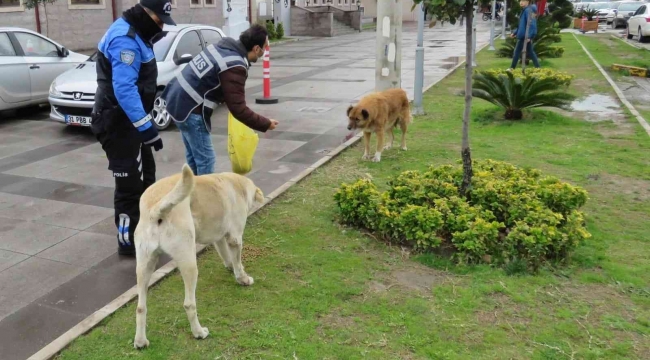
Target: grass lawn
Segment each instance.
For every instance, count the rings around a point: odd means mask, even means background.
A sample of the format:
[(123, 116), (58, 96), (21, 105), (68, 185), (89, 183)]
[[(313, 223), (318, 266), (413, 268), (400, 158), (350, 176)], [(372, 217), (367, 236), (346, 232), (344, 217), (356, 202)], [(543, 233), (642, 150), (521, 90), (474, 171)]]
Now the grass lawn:
[[(587, 189), (591, 197), (585, 209), (592, 238), (577, 250), (569, 267), (554, 270), (546, 269), (535, 275), (507, 276), (503, 270), (484, 266), (458, 268), (435, 256), (410, 254), (407, 249), (387, 246), (356, 230), (338, 225), (332, 196), (339, 184), (367, 175), (383, 186), (388, 178), (405, 170), (424, 169), (430, 164), (453, 163), (460, 158), (461, 127), (464, 73), (460, 70), (424, 95), (428, 115), (416, 118), (407, 138), (409, 151), (385, 151), (379, 164), (361, 161), (361, 146), (355, 146), (290, 190), (250, 219), (245, 238), (245, 263), (247, 272), (256, 279), (254, 287), (239, 287), (212, 250), (200, 255), (197, 300), (199, 320), (211, 330), (207, 340), (193, 340), (182, 304), (185, 290), (177, 272), (153, 288), (148, 298), (148, 336), (152, 346), (140, 352), (132, 348), (135, 326), (135, 303), (129, 304), (66, 349), (58, 359), (364, 359), (647, 359), (650, 352), (650, 158), (650, 139), (632, 118), (625, 124), (572, 119), (551, 111), (536, 110), (519, 123), (493, 121), (497, 109), (484, 101), (474, 100), (471, 136), (473, 159), (492, 158), (541, 169)], [(563, 35), (564, 57), (545, 64), (576, 75), (572, 91), (579, 95), (613, 92), (571, 35)], [(484, 50), (477, 60), (481, 68), (507, 67), (509, 62)]]

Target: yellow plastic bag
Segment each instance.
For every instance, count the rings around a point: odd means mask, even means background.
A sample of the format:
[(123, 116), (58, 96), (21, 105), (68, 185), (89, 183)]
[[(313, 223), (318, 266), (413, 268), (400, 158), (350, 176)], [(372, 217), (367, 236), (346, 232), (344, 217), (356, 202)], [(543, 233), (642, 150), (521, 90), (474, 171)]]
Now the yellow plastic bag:
[(242, 175), (249, 173), (252, 169), (253, 163), (253, 159), (259, 140), (257, 133), (236, 119), (234, 117), (230, 112), (228, 118), (228, 150), (233, 172)]

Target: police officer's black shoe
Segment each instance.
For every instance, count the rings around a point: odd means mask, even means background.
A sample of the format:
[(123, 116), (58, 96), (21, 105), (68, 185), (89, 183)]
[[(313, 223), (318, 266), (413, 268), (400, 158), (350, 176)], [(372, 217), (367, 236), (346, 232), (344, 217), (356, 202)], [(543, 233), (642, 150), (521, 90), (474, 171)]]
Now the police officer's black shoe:
[(133, 246), (118, 246), (118, 254), (122, 256), (126, 256), (133, 257), (136, 255), (135, 247)]

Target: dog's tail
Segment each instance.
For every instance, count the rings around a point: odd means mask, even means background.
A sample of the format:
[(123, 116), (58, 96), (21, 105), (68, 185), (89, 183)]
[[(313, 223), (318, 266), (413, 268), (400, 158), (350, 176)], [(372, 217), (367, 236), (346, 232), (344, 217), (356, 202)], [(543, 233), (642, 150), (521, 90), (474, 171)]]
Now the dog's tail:
[(177, 205), (187, 198), (191, 193), (194, 187), (194, 175), (189, 166), (185, 164), (182, 170), (182, 174), (180, 179), (171, 191), (166, 195), (155, 205), (151, 211), (151, 218), (160, 220), (166, 217), (173, 207)]
[(257, 203), (263, 203), (265, 199), (262, 191), (260, 188), (256, 188), (255, 197), (256, 198), (254, 198)]

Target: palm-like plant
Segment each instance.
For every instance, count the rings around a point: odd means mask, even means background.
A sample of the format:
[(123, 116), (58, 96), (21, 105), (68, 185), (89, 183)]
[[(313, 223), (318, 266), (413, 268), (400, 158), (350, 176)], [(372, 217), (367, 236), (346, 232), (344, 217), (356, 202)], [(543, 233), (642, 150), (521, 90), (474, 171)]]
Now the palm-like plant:
[(521, 120), (523, 116), (522, 110), (527, 108), (546, 107), (553, 107), (566, 109), (575, 97), (565, 91), (557, 90), (562, 88), (556, 79), (552, 78), (541, 79), (533, 77), (527, 77), (523, 79), (515, 78), (512, 73), (508, 72), (506, 74), (496, 75), (486, 72), (477, 72), (474, 76), (473, 96), (482, 99), (505, 109), (505, 120)]
[(594, 17), (595, 17), (599, 14), (599, 10), (595, 9), (584, 9), (579, 13), (579, 17), (585, 16), (587, 17), (587, 21), (593, 21)]

